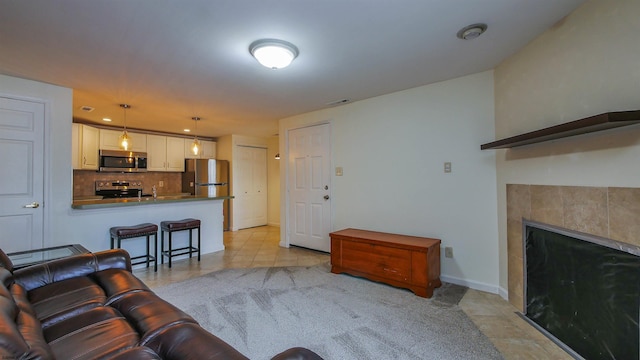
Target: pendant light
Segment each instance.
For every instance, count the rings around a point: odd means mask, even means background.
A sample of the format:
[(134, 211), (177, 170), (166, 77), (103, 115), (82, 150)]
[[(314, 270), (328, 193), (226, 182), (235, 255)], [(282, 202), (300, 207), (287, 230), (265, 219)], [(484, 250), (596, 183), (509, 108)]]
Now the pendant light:
[(197, 117), (192, 117), (192, 121), (193, 119), (195, 124), (194, 133), (194, 139), (191, 148), (193, 154), (197, 156), (199, 154), (200, 148), (200, 144), (197, 138), (197, 123), (200, 119), (200, 117), (195, 116)]
[(127, 109), (131, 109), (131, 106), (127, 104), (120, 104), (120, 105), (124, 110), (124, 127), (123, 132), (119, 139), (119, 143), (121, 148), (128, 151), (131, 146), (131, 139), (128, 134), (127, 132), (126, 125), (126, 115)]

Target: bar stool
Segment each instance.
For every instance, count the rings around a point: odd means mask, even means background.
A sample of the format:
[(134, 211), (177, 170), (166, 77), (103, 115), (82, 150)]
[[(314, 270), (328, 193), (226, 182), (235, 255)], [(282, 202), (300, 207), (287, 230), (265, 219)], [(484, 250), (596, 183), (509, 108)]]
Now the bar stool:
[[(110, 228), (110, 233), (111, 249), (114, 249), (114, 240), (117, 240), (117, 248), (121, 248), (121, 240), (139, 237), (146, 236), (146, 255), (131, 257), (132, 265), (135, 265), (145, 263), (148, 269), (150, 262), (154, 262), (154, 272), (157, 272), (157, 233), (158, 229), (157, 225), (150, 223), (144, 223), (132, 226), (119, 226)], [(150, 247), (150, 236), (154, 234), (154, 252), (151, 256)], [(133, 260), (143, 259), (145, 260), (135, 261)]]
[[(172, 257), (188, 254), (190, 259), (192, 257), (192, 253), (196, 252), (198, 257), (198, 261), (200, 261), (201, 231), (200, 229), (201, 221), (197, 219), (189, 218), (183, 220), (173, 221), (161, 221), (161, 263), (164, 264), (164, 256), (168, 257), (169, 269), (172, 265)], [(173, 249), (172, 246), (172, 233), (178, 231), (183, 231), (185, 230), (189, 230), (189, 246)], [(198, 229), (197, 247), (193, 247), (192, 236), (192, 232), (194, 229)], [(168, 250), (164, 251), (164, 231), (168, 232), (169, 236)]]

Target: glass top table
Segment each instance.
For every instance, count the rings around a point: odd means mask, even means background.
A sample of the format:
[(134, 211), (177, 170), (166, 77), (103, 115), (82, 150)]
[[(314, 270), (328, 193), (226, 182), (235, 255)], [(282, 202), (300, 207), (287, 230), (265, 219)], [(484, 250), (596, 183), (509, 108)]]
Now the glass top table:
[(13, 263), (14, 269), (18, 269), (37, 264), (51, 260), (62, 258), (78, 254), (89, 253), (87, 249), (78, 244), (70, 244), (72, 245), (67, 245), (31, 250), (16, 252), (7, 254), (7, 255)]

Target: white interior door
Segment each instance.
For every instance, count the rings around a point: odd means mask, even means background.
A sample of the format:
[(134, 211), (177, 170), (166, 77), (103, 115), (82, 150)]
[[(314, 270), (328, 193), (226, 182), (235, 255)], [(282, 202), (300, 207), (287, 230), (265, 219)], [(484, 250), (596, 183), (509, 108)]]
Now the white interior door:
[(289, 131), (288, 159), (289, 169), (288, 173), (289, 201), (288, 221), (290, 233), (290, 244), (323, 251), (330, 252), (331, 211), (330, 200), (331, 189), (330, 156), (330, 124), (325, 124)]
[(236, 162), (235, 169), (236, 169), (234, 193), (234, 226), (238, 229), (266, 225), (267, 223), (267, 161), (266, 157), (267, 151), (265, 148), (261, 148), (237, 145), (235, 158)]
[(44, 197), (44, 104), (0, 97), (0, 247), (6, 252), (13, 252), (43, 247), (44, 235), (43, 231), (44, 221), (43, 201)]

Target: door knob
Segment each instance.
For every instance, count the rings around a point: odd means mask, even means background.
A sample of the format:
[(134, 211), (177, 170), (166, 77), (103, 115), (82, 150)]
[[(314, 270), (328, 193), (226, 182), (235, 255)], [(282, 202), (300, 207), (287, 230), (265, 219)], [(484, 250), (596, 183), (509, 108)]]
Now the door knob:
[(30, 204), (24, 205), (24, 208), (37, 208), (39, 207), (39, 203), (35, 202), (33, 202)]
[(330, 198), (329, 195), (325, 195), (324, 198), (324, 200), (328, 200)]

